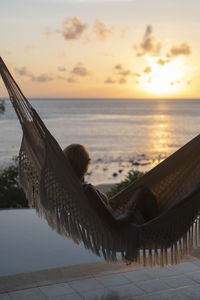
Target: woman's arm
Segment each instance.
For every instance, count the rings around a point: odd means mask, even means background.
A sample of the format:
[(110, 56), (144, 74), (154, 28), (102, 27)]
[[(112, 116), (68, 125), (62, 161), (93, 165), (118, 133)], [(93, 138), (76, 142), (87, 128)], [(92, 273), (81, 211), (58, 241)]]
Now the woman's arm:
[[(108, 203), (105, 198), (106, 196), (90, 184), (86, 184), (88, 185), (84, 185), (84, 189), (87, 199), (90, 201), (91, 205), (101, 213), (102, 218), (108, 219), (110, 224), (111, 223), (118, 227), (124, 226), (128, 224), (131, 220), (132, 219), (135, 212), (135, 207), (132, 206), (130, 209), (127, 209), (123, 211), (114, 211), (110, 205)], [(102, 197), (103, 194), (103, 199)]]

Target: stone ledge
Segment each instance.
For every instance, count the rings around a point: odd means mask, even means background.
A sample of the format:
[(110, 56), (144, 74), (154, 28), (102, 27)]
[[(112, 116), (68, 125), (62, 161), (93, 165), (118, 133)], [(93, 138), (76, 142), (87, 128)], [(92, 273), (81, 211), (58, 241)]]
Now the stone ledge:
[[(50, 269), (33, 272), (14, 275), (4, 276), (0, 276), (0, 293), (2, 293), (42, 286), (60, 283), (66, 283), (72, 281), (101, 276), (112, 274), (127, 272), (137, 270), (142, 270), (147, 268), (136, 264), (134, 264), (127, 266), (120, 261), (116, 263), (100, 262), (86, 264), (76, 265), (66, 267)], [(191, 256), (186, 256), (183, 262), (188, 262), (197, 261), (197, 259)]]

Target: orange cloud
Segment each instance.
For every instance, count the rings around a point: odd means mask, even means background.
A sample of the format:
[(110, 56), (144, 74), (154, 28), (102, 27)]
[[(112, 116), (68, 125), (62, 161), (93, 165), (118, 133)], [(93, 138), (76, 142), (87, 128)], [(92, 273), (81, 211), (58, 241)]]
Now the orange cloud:
[(152, 72), (152, 68), (149, 66), (147, 66), (143, 71), (144, 73), (149, 74)]
[(118, 65), (115, 65), (114, 69), (119, 70), (121, 70), (123, 68), (121, 64), (116, 64)]
[(140, 77), (142, 75), (138, 73), (133, 73), (132, 75), (136, 77)]
[(103, 82), (109, 84), (114, 84), (115, 82), (109, 75), (105, 81)]
[(189, 83), (189, 81), (184, 78), (181, 78), (181, 79), (170, 82), (170, 84), (171, 86), (185, 84), (185, 85), (189, 85), (188, 81)]
[(177, 45), (172, 46), (168, 53), (166, 54), (166, 58), (161, 58), (157, 60), (157, 64), (163, 66), (167, 63), (169, 63), (172, 59), (177, 57), (180, 56), (187, 56), (191, 54), (191, 50), (190, 46), (186, 43), (181, 43), (183, 44)]
[(170, 58), (179, 56), (183, 55), (181, 56), (187, 56), (191, 54), (191, 50), (190, 46), (186, 43), (182, 43), (182, 44), (176, 46), (172, 46), (168, 54), (167, 53), (167, 57), (171, 57)]
[(162, 66), (163, 66), (167, 63), (171, 61), (168, 59), (161, 59), (161, 58), (157, 60), (157, 64), (161, 65)]

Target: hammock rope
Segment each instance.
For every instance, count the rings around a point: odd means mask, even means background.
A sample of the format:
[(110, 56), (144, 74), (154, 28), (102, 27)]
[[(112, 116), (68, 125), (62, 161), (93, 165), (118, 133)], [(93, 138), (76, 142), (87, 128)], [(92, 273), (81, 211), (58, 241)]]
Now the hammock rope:
[(192, 249), (200, 244), (200, 223), (199, 219), (200, 203), (200, 134), (196, 137), (113, 198), (119, 207), (124, 206), (138, 187), (147, 186), (157, 198), (161, 214), (156, 218), (142, 225), (135, 225), (131, 224), (121, 228), (101, 204), (101, 200), (91, 203), (86, 197), (80, 183), (58, 143), (48, 130), (35, 110), (23, 94), (1, 58), (0, 59), (0, 73), (9, 95), (10, 99), (22, 126), (23, 134), (19, 157), (19, 167), (20, 183), (25, 193), (30, 205), (35, 207), (38, 214), (44, 216), (50, 226), (60, 234), (70, 238), (77, 243), (83, 242), (86, 247), (98, 255), (103, 255), (106, 260), (116, 261), (118, 252), (127, 263), (135, 262), (148, 266), (163, 266), (180, 262), (184, 255), (189, 253)]

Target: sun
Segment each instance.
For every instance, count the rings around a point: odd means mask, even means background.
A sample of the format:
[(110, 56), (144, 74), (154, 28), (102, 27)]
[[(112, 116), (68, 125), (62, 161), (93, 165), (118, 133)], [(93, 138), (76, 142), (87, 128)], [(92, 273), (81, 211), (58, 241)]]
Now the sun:
[(142, 89), (147, 91), (153, 94), (166, 95), (171, 94), (175, 94), (181, 91), (185, 88), (187, 84), (185, 78), (184, 80), (185, 72), (184, 65), (182, 61), (180, 60), (170, 62), (163, 65), (159, 65), (156, 60), (151, 58), (149, 61), (149, 67), (147, 68), (148, 72), (143, 74), (142, 78), (141, 76), (141, 81)]

